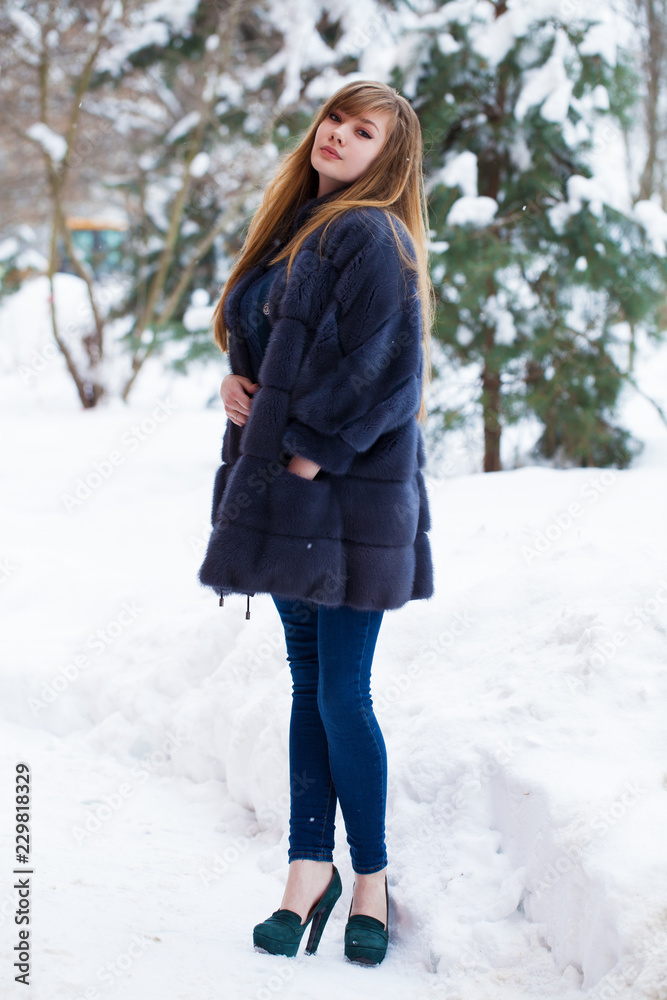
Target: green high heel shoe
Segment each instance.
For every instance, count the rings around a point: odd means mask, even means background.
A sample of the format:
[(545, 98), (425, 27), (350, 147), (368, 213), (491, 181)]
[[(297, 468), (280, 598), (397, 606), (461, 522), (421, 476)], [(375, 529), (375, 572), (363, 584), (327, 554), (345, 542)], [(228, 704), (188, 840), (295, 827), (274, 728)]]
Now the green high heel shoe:
[(307, 926), (313, 921), (305, 950), (305, 954), (315, 954), (328, 919), (342, 892), (342, 886), (338, 870), (334, 865), (331, 881), (321, 898), (313, 905), (304, 924), (302, 924), (300, 915), (288, 909), (278, 909), (266, 920), (254, 927), (253, 939), (255, 949), (271, 954), (292, 957), (296, 955), (302, 938)]
[(389, 904), (387, 879), (385, 875), (385, 890), (387, 905), (387, 922), (386, 926), (379, 920), (366, 914), (357, 914), (350, 916), (352, 908), (351, 901), (345, 932), (345, 944), (344, 953), (346, 958), (351, 962), (364, 965), (376, 965), (382, 962), (386, 954), (388, 943), (388, 922)]

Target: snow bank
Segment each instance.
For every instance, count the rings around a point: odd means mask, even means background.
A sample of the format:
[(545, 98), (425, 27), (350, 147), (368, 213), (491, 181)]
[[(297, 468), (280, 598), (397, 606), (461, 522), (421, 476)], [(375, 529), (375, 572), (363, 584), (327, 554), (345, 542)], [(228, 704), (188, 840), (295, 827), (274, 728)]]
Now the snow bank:
[[(354, 974), (349, 985), (355, 996), (459, 995), (470, 1000), (592, 996), (655, 1000), (665, 995), (665, 870), (664, 714), (667, 697), (667, 556), (664, 530), (665, 434), (645, 401), (635, 395), (627, 403), (634, 425), (651, 443), (633, 470), (522, 468), (492, 475), (429, 475), (436, 597), (385, 614), (374, 661), (374, 701), (387, 742), (390, 766), (388, 805), (392, 948), (373, 983)], [(75, 881), (96, 882), (92, 858), (109, 858), (118, 890), (108, 912), (91, 918), (97, 944), (112, 925), (116, 951), (123, 949), (123, 885), (143, 887), (133, 906), (147, 935), (164, 937), (170, 921), (203, 969), (202, 996), (224, 968), (231, 997), (255, 996), (278, 967), (250, 953), (249, 929), (277, 903), (286, 865), (287, 761), (290, 679), (279, 618), (268, 595), (254, 597), (248, 622), (242, 596), (228, 598), (223, 609), (195, 580), (208, 533), (210, 493), (225, 419), (220, 408), (207, 411), (150, 380), (134, 404), (81, 413), (66, 398), (45, 414), (26, 408), (2, 444), (3, 496), (0, 543), (7, 662), (0, 677), (3, 726), (13, 751), (40, 761), (41, 783), (59, 782), (36, 829), (45, 870), (59, 870), (60, 905), (77, 920)], [(339, 955), (347, 905), (337, 911), (317, 970), (301, 956), (285, 967), (306, 996), (335, 997), (351, 975)], [(160, 898), (179, 905), (164, 926), (150, 903), (155, 872), (129, 850), (130, 834), (146, 828), (166, 868)], [(228, 939), (215, 935), (217, 971), (210, 958), (213, 941), (187, 922), (201, 905), (220, 926), (232, 898), (237, 919)], [(665, 392), (665, 352), (650, 357), (637, 375), (649, 391)], [(49, 998), (71, 996), (66, 990), (73, 970), (53, 958)], [(337, 859), (349, 900), (352, 877), (339, 813)], [(46, 950), (60, 940), (56, 912), (40, 929)], [(197, 390), (201, 401), (218, 390), (220, 373), (209, 370)], [(124, 780), (130, 790), (116, 810), (107, 804)], [(69, 923), (84, 944), (88, 943), (87, 925)], [(204, 899), (200, 871), (210, 872)], [(189, 838), (196, 861), (181, 846)], [(109, 469), (112, 451), (123, 458)]]

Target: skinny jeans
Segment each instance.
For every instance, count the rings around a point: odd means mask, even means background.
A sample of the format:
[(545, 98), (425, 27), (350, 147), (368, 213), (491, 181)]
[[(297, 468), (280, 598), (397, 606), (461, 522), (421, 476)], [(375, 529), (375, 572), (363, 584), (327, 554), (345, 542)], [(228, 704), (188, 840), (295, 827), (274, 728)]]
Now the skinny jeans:
[(345, 606), (330, 607), (299, 599), (287, 599), (271, 594), (284, 627), (288, 660), (293, 682), (289, 738), (290, 796), (289, 861), (300, 859), (333, 861), (335, 818), (337, 802), (341, 805), (353, 871), (362, 875), (382, 870), (387, 864), (385, 825), (387, 785), (387, 758), (384, 740), (372, 706), (370, 679), (373, 655), (384, 611), (360, 610)]

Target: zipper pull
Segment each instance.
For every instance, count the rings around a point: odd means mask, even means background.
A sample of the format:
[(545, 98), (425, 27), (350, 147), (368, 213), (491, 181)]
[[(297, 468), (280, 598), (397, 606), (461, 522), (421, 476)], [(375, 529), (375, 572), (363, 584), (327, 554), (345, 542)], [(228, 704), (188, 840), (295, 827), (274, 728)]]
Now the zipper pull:
[(219, 606), (221, 607), (224, 605), (224, 601), (223, 592), (221, 589), (220, 594)]
[(246, 616), (245, 614), (246, 620), (250, 618), (250, 594), (247, 594), (247, 605)]

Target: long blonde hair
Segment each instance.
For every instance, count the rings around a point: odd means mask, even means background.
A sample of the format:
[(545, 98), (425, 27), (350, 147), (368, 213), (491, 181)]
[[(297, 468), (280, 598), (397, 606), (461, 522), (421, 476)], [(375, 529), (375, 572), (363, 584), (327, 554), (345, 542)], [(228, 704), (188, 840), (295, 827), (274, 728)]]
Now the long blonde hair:
[[(395, 235), (400, 256), (405, 266), (417, 273), (418, 294), (421, 303), (423, 370), (421, 405), (416, 417), (424, 424), (426, 419), (425, 391), (431, 380), (430, 340), (435, 308), (433, 287), (429, 276), (427, 247), (428, 211), (422, 172), (422, 139), (419, 119), (408, 101), (393, 88), (377, 81), (356, 81), (343, 86), (321, 107), (299, 144), (286, 155), (252, 219), (239, 255), (227, 280), (213, 316), (214, 339), (223, 352), (228, 352), (228, 336), (224, 320), (224, 306), (227, 295), (243, 275), (263, 259), (276, 243), (289, 233), (298, 211), (305, 202), (317, 196), (319, 175), (310, 162), (317, 128), (335, 108), (355, 118), (373, 111), (389, 111), (390, 122), (385, 143), (380, 153), (363, 175), (317, 208), (283, 248), (268, 262), (273, 264), (288, 257), (287, 278), (295, 257), (307, 237), (324, 224), (323, 236), (330, 223), (349, 209), (373, 206), (384, 210)], [(412, 236), (416, 261), (412, 261), (404, 251), (392, 220), (392, 215), (402, 221)]]

